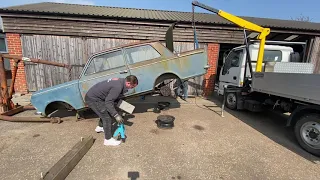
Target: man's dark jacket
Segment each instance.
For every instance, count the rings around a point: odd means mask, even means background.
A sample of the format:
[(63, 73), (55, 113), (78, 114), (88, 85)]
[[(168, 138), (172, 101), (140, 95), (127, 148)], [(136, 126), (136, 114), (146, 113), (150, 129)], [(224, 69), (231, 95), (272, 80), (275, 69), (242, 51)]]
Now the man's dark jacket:
[(115, 102), (119, 100), (128, 90), (125, 84), (125, 82), (126, 82), (124, 78), (113, 78), (98, 83), (91, 87), (87, 93), (86, 94), (85, 101), (89, 101), (104, 102), (106, 108), (103, 110), (107, 110), (110, 114), (112, 116), (116, 116), (117, 112), (114, 106)]

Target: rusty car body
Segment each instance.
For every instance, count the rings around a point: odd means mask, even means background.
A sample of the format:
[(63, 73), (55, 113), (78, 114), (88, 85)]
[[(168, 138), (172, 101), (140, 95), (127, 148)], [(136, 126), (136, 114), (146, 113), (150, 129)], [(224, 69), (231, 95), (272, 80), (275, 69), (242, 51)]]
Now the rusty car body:
[(152, 93), (155, 89), (155, 85), (167, 79), (177, 79), (184, 80), (203, 75), (207, 72), (208, 67), (208, 62), (207, 53), (205, 48), (175, 54), (166, 47), (160, 41), (144, 41), (142, 42), (134, 43), (112, 48), (95, 54), (90, 57), (84, 67), (79, 79), (71, 81), (54, 86), (42, 89), (32, 94), (31, 102), (39, 114), (46, 116), (59, 106), (66, 106), (78, 111), (86, 108), (84, 97), (87, 91), (95, 84), (99, 82), (113, 77), (124, 78), (129, 75), (136, 75), (139, 81), (139, 85), (125, 94), (125, 97), (129, 98), (133, 96)]

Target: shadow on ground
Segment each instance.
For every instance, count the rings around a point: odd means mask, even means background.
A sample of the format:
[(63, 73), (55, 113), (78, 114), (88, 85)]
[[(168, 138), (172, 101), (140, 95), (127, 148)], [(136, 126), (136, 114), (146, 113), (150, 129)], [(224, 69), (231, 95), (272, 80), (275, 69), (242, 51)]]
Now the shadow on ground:
[[(128, 99), (126, 99), (127, 102), (135, 106), (135, 108), (133, 114), (127, 114), (124, 116), (125, 122), (125, 124), (130, 126), (133, 124), (129, 120), (135, 117), (134, 113), (135, 114), (139, 113), (152, 112), (159, 114), (162, 111), (168, 110), (169, 109), (180, 108), (180, 104), (176, 98), (170, 97), (158, 96), (154, 96), (148, 95), (150, 96), (146, 96), (142, 99), (141, 97), (137, 97)], [(60, 110), (58, 110), (49, 115), (51, 116), (49, 117), (59, 117), (63, 119), (63, 118), (68, 117), (76, 117), (76, 111)], [(91, 109), (87, 109), (80, 112), (79, 113), (82, 119), (80, 120), (89, 119), (98, 119), (98, 117)], [(158, 102), (164, 102), (169, 103), (169, 107), (164, 107), (160, 108), (159, 109)]]
[[(320, 163), (320, 157), (317, 157), (307, 152), (303, 149), (301, 147), (296, 140), (292, 128), (286, 126), (286, 120), (288, 116), (284, 114), (279, 114), (274, 112), (266, 111), (268, 112), (257, 113), (245, 111), (236, 111), (225, 108), (225, 112), (226, 112), (237, 118), (248, 125), (266, 136), (275, 142), (279, 144), (302, 157), (314, 163)], [(221, 115), (221, 106), (223, 101), (223, 97), (219, 96), (215, 93), (213, 96), (207, 99), (215, 103), (219, 107), (213, 106), (214, 107), (207, 106), (208, 109), (220, 115)]]
[(145, 98), (144, 99), (140, 98), (141, 97), (128, 99), (126, 101), (135, 106), (135, 110), (134, 110), (133, 114), (148, 112), (160, 113), (161, 111), (161, 109), (158, 108), (158, 102), (169, 102), (170, 104), (168, 108), (162, 109), (163, 110), (173, 109), (178, 108), (181, 106), (177, 99), (172, 97), (156, 96), (145, 96)]

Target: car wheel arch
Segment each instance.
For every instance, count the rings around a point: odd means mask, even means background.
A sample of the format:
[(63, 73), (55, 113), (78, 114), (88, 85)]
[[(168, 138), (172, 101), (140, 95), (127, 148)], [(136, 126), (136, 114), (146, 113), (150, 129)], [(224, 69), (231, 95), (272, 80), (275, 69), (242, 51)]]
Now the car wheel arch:
[(167, 79), (180, 79), (181, 81), (181, 78), (176, 74), (172, 72), (168, 72), (160, 74), (156, 79), (155, 79), (153, 87), (153, 90), (155, 90), (156, 85)]
[(58, 100), (57, 101), (53, 101), (48, 103), (47, 104), (44, 111), (45, 114), (43, 115), (47, 116), (56, 110), (61, 109), (74, 109), (74, 108), (71, 104), (64, 101)]

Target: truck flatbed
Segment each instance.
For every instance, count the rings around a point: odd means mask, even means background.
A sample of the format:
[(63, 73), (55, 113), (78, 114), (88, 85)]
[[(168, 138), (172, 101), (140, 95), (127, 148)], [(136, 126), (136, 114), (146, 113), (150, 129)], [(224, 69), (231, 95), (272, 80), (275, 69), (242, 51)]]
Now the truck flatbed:
[(252, 90), (254, 91), (287, 98), (296, 100), (308, 103), (311, 103), (320, 105), (320, 74), (312, 74), (290, 73), (266, 72), (257, 72), (253, 74), (252, 81)]

